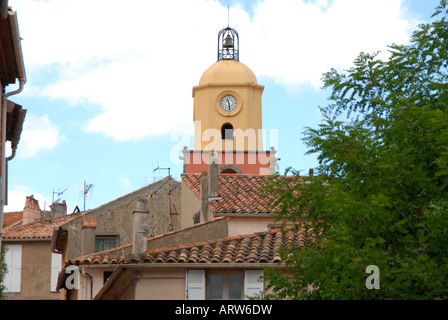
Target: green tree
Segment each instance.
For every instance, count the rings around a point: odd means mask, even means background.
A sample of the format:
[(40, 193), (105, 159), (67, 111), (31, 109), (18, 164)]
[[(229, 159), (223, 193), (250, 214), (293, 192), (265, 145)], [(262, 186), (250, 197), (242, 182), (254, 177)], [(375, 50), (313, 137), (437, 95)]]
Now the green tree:
[(4, 284), (4, 280), (7, 270), (7, 266), (5, 260), (5, 256), (7, 248), (3, 244), (3, 247), (1, 251), (0, 262), (0, 300), (1, 300), (5, 299), (4, 294), (3, 295), (5, 288)]
[[(333, 69), (323, 76), (324, 89), (330, 89), (329, 105), (320, 109), (325, 119), (317, 128), (306, 128), (304, 135), (309, 154), (317, 154), (319, 164), (314, 177), (303, 177), (295, 170), (291, 179), (278, 179), (275, 175), (265, 192), (275, 196), (271, 206), (280, 206), (279, 218), (287, 218), (299, 224), (308, 221), (324, 233), (316, 245), (310, 243), (308, 249), (298, 248), (283, 251), (284, 259), (289, 272), (289, 276), (270, 270), (266, 275), (272, 293), (268, 298), (312, 299), (448, 299), (448, 65), (448, 8), (446, 0), (442, 0), (435, 10), (432, 23), (419, 25), (413, 34), (409, 45), (390, 45), (388, 59), (379, 59), (379, 53), (369, 54), (361, 53), (348, 71), (340, 72)], [(380, 289), (366, 288), (366, 268), (370, 265), (378, 266), (380, 273)]]

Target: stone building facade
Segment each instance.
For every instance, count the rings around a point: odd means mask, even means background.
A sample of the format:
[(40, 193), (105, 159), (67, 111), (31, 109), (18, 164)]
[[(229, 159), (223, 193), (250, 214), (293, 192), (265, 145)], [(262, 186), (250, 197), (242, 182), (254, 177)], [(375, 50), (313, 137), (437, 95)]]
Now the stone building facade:
[[(62, 252), (67, 260), (91, 253), (129, 244), (133, 242), (133, 213), (138, 201), (144, 201), (145, 209), (149, 212), (146, 231), (148, 237), (159, 235), (180, 228), (181, 188), (181, 183), (167, 176), (166, 178), (144, 187), (87, 212), (82, 217), (73, 220), (57, 229), (53, 238), (53, 252)], [(95, 217), (94, 222), (86, 226), (84, 222), (86, 221), (85, 217)], [(95, 229), (89, 232), (91, 239), (82, 239), (89, 233), (88, 228)], [(91, 245), (84, 245), (88, 240)], [(86, 248), (91, 248), (88, 253)]]

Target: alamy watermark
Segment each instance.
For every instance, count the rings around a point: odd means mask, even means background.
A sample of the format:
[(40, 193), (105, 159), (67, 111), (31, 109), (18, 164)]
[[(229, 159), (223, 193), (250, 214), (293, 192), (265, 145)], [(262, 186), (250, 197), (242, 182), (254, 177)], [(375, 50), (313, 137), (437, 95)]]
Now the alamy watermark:
[(233, 159), (233, 152), (238, 152), (244, 150), (260, 151), (263, 147), (263, 141), (270, 145), (272, 150), (278, 150), (278, 129), (269, 129), (271, 130), (249, 128), (244, 130), (238, 128), (230, 130), (226, 129), (224, 134), (221, 130), (214, 128), (209, 128), (201, 131), (201, 121), (195, 121), (194, 137), (193, 141), (194, 151), (203, 150), (207, 151), (188, 158), (185, 153), (179, 158), (179, 150), (187, 151), (185, 146), (191, 145), (192, 139), (191, 132), (180, 132), (172, 133), (170, 140), (177, 142), (172, 148), (170, 154), (170, 159), (173, 164), (195, 164), (208, 163), (209, 159), (209, 152), (218, 151), (222, 153), (226, 163), (233, 162), (236, 164), (253, 164), (257, 163), (264, 164), (268, 164), (272, 161), (271, 154), (267, 154), (263, 152), (256, 152), (246, 157), (239, 154)]
[(79, 289), (80, 286), (79, 281), (79, 274), (80, 272), (78, 267), (76, 266), (71, 265), (66, 268), (65, 271), (66, 274), (69, 274), (66, 279), (65, 281), (65, 285), (66, 289), (70, 290), (75, 289)]
[(367, 278), (365, 282), (366, 288), (370, 290), (375, 289), (380, 289), (380, 271), (377, 265), (368, 265), (365, 271), (368, 274), (370, 274)]

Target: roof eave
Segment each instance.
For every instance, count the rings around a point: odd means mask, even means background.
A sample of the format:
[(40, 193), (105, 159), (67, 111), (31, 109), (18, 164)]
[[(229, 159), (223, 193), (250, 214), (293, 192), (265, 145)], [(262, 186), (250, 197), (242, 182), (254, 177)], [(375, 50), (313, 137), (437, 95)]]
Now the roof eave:
[(225, 216), (230, 217), (257, 217), (255, 218), (264, 217), (272, 217), (270, 218), (278, 217), (278, 215), (274, 213), (255, 213), (257, 212), (251, 213), (223, 213), (213, 212), (213, 214), (217, 217)]
[(51, 238), (4, 238), (3, 237), (2, 242), (25, 242), (36, 241), (34, 242), (41, 241), (51, 241)]

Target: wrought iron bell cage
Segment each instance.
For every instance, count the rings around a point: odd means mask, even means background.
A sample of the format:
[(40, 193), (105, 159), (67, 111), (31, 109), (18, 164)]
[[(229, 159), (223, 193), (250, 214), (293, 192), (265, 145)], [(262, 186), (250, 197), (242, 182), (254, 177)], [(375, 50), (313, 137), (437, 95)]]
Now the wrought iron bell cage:
[(218, 35), (218, 61), (223, 60), (235, 60), (239, 61), (239, 38), (238, 34), (236, 30), (229, 27), (221, 30)]

